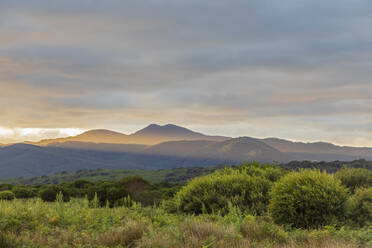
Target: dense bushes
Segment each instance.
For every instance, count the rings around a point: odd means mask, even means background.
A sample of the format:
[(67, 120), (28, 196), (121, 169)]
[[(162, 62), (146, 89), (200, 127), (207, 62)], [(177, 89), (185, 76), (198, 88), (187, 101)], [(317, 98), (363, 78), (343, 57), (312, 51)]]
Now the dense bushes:
[(361, 188), (356, 190), (355, 194), (351, 197), (350, 198), (347, 203), (348, 211), (348, 219), (355, 225), (363, 226), (364, 225), (368, 223), (372, 224), (372, 187), (368, 187), (370, 188)]
[(12, 191), (14, 194), (16, 198), (24, 198), (22, 199), (32, 198), (37, 196), (37, 191), (35, 189), (28, 187), (20, 186), (16, 186), (14, 187), (13, 187)]
[(335, 174), (337, 178), (341, 180), (342, 184), (349, 188), (351, 192), (355, 192), (356, 189), (362, 187), (372, 187), (372, 171), (366, 169), (360, 168), (344, 168), (340, 170)]
[(274, 184), (271, 193), (271, 200), (269, 208), (271, 215), (276, 223), (287, 224), (299, 228), (317, 227), (330, 224), (337, 220), (344, 217), (345, 205), (347, 198), (347, 190), (341, 184), (339, 180), (332, 175), (313, 170), (306, 170), (299, 172), (293, 172), (287, 175)]
[(257, 176), (265, 178), (271, 181), (272, 182), (274, 182), (278, 180), (284, 175), (288, 172), (278, 166), (272, 165), (266, 164), (268, 165), (261, 165), (261, 164), (257, 162), (252, 162), (254, 163), (243, 164), (237, 168), (240, 172), (249, 175), (253, 176)]
[(268, 192), (270, 188), (271, 182), (263, 177), (252, 176), (238, 170), (228, 169), (216, 172), (215, 173), (194, 179), (177, 193), (176, 198), (178, 208), (185, 212), (199, 214), (204, 212), (209, 213), (218, 213), (225, 214), (228, 212), (229, 204), (239, 207), (242, 210), (252, 214), (262, 214), (266, 209), (269, 200), (268, 197)]
[(3, 190), (5, 191), (1, 191), (0, 194), (0, 200), (12, 200), (16, 197), (15, 196), (13, 192), (8, 190)]
[(138, 176), (134, 176), (130, 177), (124, 178), (117, 182), (118, 187), (120, 191), (127, 191), (132, 200), (136, 202), (140, 202), (142, 205), (147, 206), (154, 204), (155, 202), (159, 200), (160, 196), (159, 192), (155, 190), (155, 189), (149, 182)]
[(63, 200), (67, 202), (68, 201), (70, 200), (70, 194), (63, 188), (59, 186), (55, 185), (51, 186), (50, 186), (40, 191), (40, 198), (44, 201), (50, 202), (54, 202), (56, 200), (57, 194), (61, 192), (63, 196)]

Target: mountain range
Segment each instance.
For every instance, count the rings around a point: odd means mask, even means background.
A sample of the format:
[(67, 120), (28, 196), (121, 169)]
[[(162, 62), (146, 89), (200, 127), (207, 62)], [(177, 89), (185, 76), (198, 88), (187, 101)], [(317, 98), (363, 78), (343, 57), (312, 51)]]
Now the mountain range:
[(242, 137), (234, 138), (222, 136), (210, 136), (192, 131), (182, 127), (170, 124), (163, 126), (153, 124), (130, 135), (103, 129), (93, 130), (71, 137), (0, 146), (0, 177), (23, 177), (38, 176), (66, 171), (71, 172), (83, 169), (95, 169), (99, 168), (112, 169), (164, 169), (194, 166), (209, 166), (223, 164), (236, 164), (245, 161), (251, 161), (270, 162), (277, 161), (281, 163), (297, 160), (326, 161), (340, 160), (349, 161), (363, 158), (368, 160), (372, 158), (372, 148), (345, 147), (322, 142), (310, 143), (294, 142), (275, 138), (259, 139), (248, 137)]
[(59, 143), (69, 141), (89, 142), (96, 143), (127, 144), (134, 144), (153, 145), (168, 141), (191, 140), (200, 140), (223, 141), (231, 138), (230, 137), (216, 136), (210, 136), (195, 132), (179, 126), (169, 124), (162, 126), (156, 124), (152, 124), (132, 134), (128, 135), (121, 133), (103, 129), (91, 130), (77, 136), (64, 138), (43, 140), (32, 144), (39, 145), (47, 145), (55, 143)]

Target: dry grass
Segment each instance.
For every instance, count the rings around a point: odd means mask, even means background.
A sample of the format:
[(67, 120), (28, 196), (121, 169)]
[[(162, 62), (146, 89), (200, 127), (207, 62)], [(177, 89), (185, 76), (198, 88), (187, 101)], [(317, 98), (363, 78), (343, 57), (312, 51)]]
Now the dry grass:
[(121, 245), (125, 247), (135, 247), (135, 242), (142, 238), (147, 229), (146, 224), (135, 220), (128, 220), (123, 228), (112, 229), (99, 236), (95, 243), (98, 245), (107, 246), (111, 247), (114, 246)]
[(357, 248), (358, 246), (352, 244), (339, 241), (329, 240), (324, 241), (320, 242), (315, 240), (310, 240), (309, 242), (305, 243), (300, 243), (292, 242), (289, 244), (282, 246), (277, 246), (275, 247), (282, 248)]

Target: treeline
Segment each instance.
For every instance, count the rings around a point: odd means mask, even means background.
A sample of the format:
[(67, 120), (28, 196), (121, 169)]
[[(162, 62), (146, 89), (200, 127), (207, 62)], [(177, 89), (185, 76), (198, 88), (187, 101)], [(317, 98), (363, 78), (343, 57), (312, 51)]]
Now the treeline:
[(69, 201), (72, 197), (77, 198), (88, 198), (91, 202), (94, 198), (98, 199), (100, 206), (107, 206), (113, 207), (123, 205), (127, 199), (131, 199), (131, 201), (140, 203), (144, 206), (148, 206), (173, 197), (182, 185), (163, 182), (164, 183), (150, 184), (149, 182), (138, 176), (130, 176), (117, 181), (97, 182), (92, 182), (85, 180), (81, 180), (53, 185), (44, 184), (32, 186), (22, 185), (0, 184), (0, 199), (7, 200), (11, 200), (15, 198), (22, 199), (40, 197), (43, 201), (50, 202), (54, 202), (56, 199), (58, 194), (61, 193), (64, 201)]
[[(32, 185), (45, 184), (60, 184), (64, 182), (73, 182), (77, 180), (100, 181), (115, 181), (125, 177), (134, 176), (138, 175), (151, 183), (169, 182), (171, 183), (184, 184), (193, 178), (209, 174), (226, 167), (226, 165), (218, 165), (220, 166), (178, 168), (163, 170), (114, 170), (106, 169), (84, 170), (80, 170), (73, 173), (63, 172), (59, 174), (45, 175), (37, 177), (27, 178), (0, 179), (0, 183)], [(344, 167), (355, 168), (364, 168), (372, 171), (372, 162), (363, 159), (349, 162), (341, 161), (324, 162), (302, 161), (294, 161), (283, 164), (276, 164), (280, 167), (287, 170), (316, 169), (332, 173), (336, 172)]]
[(329, 162), (321, 161), (294, 161), (280, 165), (282, 168), (291, 170), (306, 169), (317, 169), (322, 171), (326, 171), (330, 173), (334, 173), (341, 169), (345, 167), (354, 168), (364, 168), (370, 170), (372, 170), (372, 163), (371, 161), (367, 161), (363, 159), (359, 159), (361, 160), (349, 161), (350, 162), (342, 161), (333, 161)]

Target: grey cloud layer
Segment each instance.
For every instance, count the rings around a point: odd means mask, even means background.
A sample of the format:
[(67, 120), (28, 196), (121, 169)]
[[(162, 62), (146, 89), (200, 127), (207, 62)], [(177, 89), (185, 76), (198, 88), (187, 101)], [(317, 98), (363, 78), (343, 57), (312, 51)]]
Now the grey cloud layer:
[[(310, 1), (306, 0), (274, 1), (264, 0), (250, 1), (218, 0), (202, 1), (184, 0), (110, 1), (35, 1), (4, 1), (0, 1), (0, 97), (1, 111), (0, 126), (45, 127), (112, 127), (125, 131), (125, 125), (141, 125), (151, 122), (173, 122), (201, 128), (221, 131), (226, 134), (236, 134), (234, 130), (249, 131), (252, 136), (289, 136), (294, 139), (326, 139), (349, 144), (372, 138), (368, 125), (372, 123), (371, 97), (372, 91), (372, 45), (372, 3), (366, 0)], [(351, 133), (358, 138), (351, 140)], [(315, 131), (304, 132), (307, 128)]]

